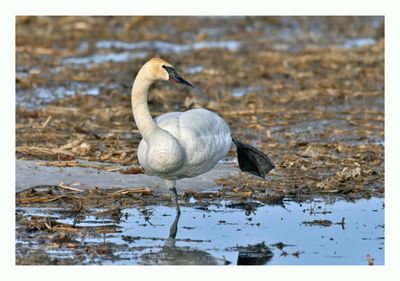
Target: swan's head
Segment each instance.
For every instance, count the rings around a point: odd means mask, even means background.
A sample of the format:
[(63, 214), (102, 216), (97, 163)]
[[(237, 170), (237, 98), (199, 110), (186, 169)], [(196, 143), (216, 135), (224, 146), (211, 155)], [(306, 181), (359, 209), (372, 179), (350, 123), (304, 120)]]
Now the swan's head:
[(142, 67), (142, 71), (145, 71), (147, 77), (152, 80), (156, 81), (161, 80), (165, 80), (181, 84), (186, 85), (193, 88), (193, 85), (181, 77), (170, 63), (160, 58), (152, 58)]

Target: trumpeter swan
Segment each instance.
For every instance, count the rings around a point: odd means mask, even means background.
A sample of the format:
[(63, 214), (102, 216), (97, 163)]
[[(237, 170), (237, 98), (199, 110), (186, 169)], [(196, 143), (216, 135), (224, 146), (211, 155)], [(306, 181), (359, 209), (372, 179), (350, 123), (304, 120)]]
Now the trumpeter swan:
[(161, 115), (154, 120), (151, 116), (147, 101), (149, 87), (157, 81), (166, 80), (194, 87), (180, 76), (170, 63), (160, 58), (152, 58), (141, 67), (134, 81), (131, 94), (133, 115), (139, 131), (143, 138), (138, 146), (138, 161), (148, 174), (157, 176), (165, 180), (167, 185), (171, 191), (176, 205), (177, 212), (180, 213), (176, 188), (176, 180), (200, 175), (212, 169), (227, 153), (233, 141), (237, 148), (239, 166), (242, 171), (246, 171), (259, 176), (264, 177), (274, 166), (267, 156), (253, 147), (232, 139), (229, 127), (222, 118), (215, 113), (205, 109), (194, 109), (183, 112), (171, 112)]

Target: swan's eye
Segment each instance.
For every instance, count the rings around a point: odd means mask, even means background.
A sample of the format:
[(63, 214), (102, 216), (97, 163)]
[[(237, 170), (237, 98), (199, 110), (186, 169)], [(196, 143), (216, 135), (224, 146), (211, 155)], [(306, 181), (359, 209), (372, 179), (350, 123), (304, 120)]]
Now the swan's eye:
[(175, 69), (173, 67), (165, 65), (162, 65), (162, 68), (166, 70), (168, 72), (172, 70), (175, 71)]

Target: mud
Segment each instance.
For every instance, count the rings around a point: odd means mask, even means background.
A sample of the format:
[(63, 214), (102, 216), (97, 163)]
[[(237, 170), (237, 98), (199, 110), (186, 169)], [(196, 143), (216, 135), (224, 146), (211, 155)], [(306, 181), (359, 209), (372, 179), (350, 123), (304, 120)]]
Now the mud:
[[(17, 264), (51, 264), (132, 263), (155, 264), (154, 260), (170, 263), (178, 262), (172, 252), (162, 252), (160, 259), (150, 255), (153, 246), (139, 245), (137, 249), (144, 257), (114, 254), (132, 247), (106, 240), (83, 247), (82, 230), (71, 222), (78, 213), (68, 215), (69, 221), (64, 223), (65, 214), (51, 216), (55, 212), (63, 212), (91, 199), (89, 193), (97, 188), (111, 193), (121, 190), (149, 189), (151, 193), (137, 198), (128, 192), (129, 204), (119, 208), (137, 219), (141, 216), (137, 210), (148, 207), (157, 210), (170, 205), (168, 194), (157, 179), (145, 175), (138, 165), (136, 152), (140, 137), (131, 113), (130, 90), (135, 75), (144, 62), (154, 56), (161, 56), (171, 62), (187, 80), (194, 84), (194, 90), (160, 82), (152, 87), (149, 102), (153, 117), (168, 111), (182, 111), (198, 107), (205, 107), (218, 113), (227, 121), (235, 138), (255, 146), (269, 155), (277, 167), (264, 180), (238, 172), (234, 146), (219, 167), (203, 177), (183, 180), (178, 187), (185, 209), (182, 216), (198, 212), (210, 206), (223, 206), (220, 220), (230, 222), (223, 217), (239, 207), (246, 214), (269, 212), (270, 204), (281, 206), (323, 198), (324, 205), (334, 201), (354, 202), (355, 210), (365, 202), (383, 202), (384, 190), (384, 40), (382, 17), (16, 17), (16, 110)], [(229, 237), (239, 245), (227, 245), (223, 248), (187, 245), (177, 253), (195, 257), (193, 263), (229, 264), (262, 263), (287, 263), (277, 253), (272, 243), (293, 244), (289, 241), (243, 240), (234, 235)], [(383, 263), (383, 250), (359, 252), (359, 256), (348, 258), (343, 254), (331, 259), (305, 259), (300, 246), (288, 254), (292, 263), (358, 264)], [(294, 214), (302, 209), (296, 207), (290, 212), (301, 229), (321, 227), (341, 232), (342, 217), (300, 218)], [(81, 190), (79, 200), (69, 195), (50, 202), (44, 201), (42, 193), (31, 192), (39, 188), (72, 192), (69, 188)], [(97, 216), (92, 210), (100, 207), (82, 204), (83, 217)], [(192, 239), (194, 231), (179, 227), (178, 236)], [(49, 248), (60, 233), (70, 240)], [(53, 228), (60, 225), (74, 232), (73, 238)], [(210, 223), (209, 231), (217, 235), (210, 241), (218, 241), (219, 232)], [(114, 229), (117, 234), (128, 231), (126, 226)], [(28, 248), (29, 242), (39, 246), (33, 252)], [(113, 211), (115, 206), (108, 205), (100, 211)], [(383, 216), (377, 219), (376, 225), (384, 225)], [(360, 237), (355, 230), (346, 237)], [(223, 255), (214, 255), (213, 248), (218, 248)], [(143, 239), (159, 236), (146, 234)], [(32, 216), (39, 216), (32, 225)], [(61, 210), (53, 209), (61, 203)], [(94, 226), (89, 232), (97, 233)], [(332, 243), (332, 250), (339, 246)], [(40, 226), (28, 228), (36, 223)]]

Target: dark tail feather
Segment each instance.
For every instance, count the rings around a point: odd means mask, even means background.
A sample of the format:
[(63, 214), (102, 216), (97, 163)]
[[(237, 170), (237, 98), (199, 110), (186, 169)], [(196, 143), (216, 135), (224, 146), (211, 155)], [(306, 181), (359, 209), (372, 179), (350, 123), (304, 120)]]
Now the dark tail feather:
[(241, 143), (237, 140), (232, 138), (233, 141), (237, 147), (237, 155), (240, 169), (243, 171), (248, 172), (254, 175), (264, 178), (266, 174), (270, 171), (275, 168), (275, 166), (266, 154), (249, 145)]

